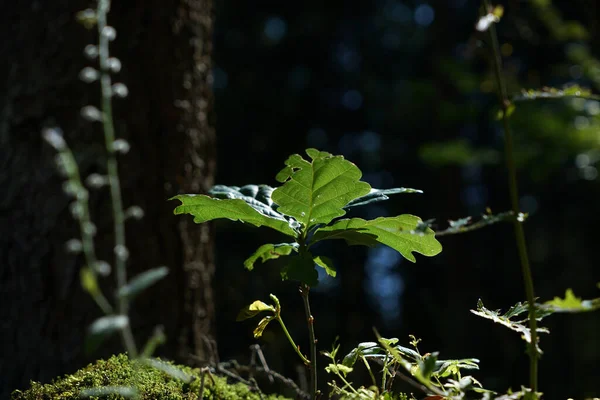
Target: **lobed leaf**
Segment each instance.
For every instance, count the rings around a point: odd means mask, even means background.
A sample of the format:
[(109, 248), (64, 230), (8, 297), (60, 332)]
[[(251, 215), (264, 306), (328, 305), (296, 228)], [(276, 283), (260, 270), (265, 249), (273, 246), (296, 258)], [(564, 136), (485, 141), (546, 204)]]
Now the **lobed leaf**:
[[(493, 311), (486, 308), (480, 298), (477, 305), (477, 311), (471, 310), (474, 314), (505, 326), (512, 330), (521, 333), (522, 337), (526, 342), (531, 344), (531, 332), (528, 326), (524, 325), (527, 323), (527, 319), (517, 320), (511, 320), (512, 317), (516, 316), (528, 311), (528, 303), (518, 303), (510, 308), (505, 314), (501, 314), (500, 310)], [(540, 320), (546, 316), (550, 315), (552, 311), (540, 307), (536, 304), (536, 319)], [(542, 327), (538, 327), (536, 332), (549, 333), (549, 329)], [(536, 342), (536, 349), (541, 355), (541, 350)]]
[(550, 301), (543, 304), (555, 312), (585, 312), (600, 309), (600, 298), (589, 300), (583, 300), (580, 298), (575, 296), (572, 289), (566, 289), (565, 298), (555, 297)]
[(174, 214), (191, 214), (194, 218), (195, 223), (201, 223), (222, 218), (249, 223), (257, 227), (266, 226), (292, 237), (297, 237), (297, 233), (286, 219), (281, 214), (274, 212), (266, 212), (267, 209), (257, 206), (258, 201), (252, 205), (241, 199), (218, 199), (203, 195), (187, 194), (174, 196), (170, 199), (178, 199), (182, 204), (174, 209)]
[(313, 238), (314, 242), (329, 239), (343, 239), (350, 245), (360, 245), (373, 246), (379, 243), (387, 245), (397, 251), (410, 261), (415, 262), (415, 258), (412, 252), (416, 252), (426, 256), (433, 256), (441, 252), (442, 247), (435, 237), (435, 233), (429, 228), (425, 228), (422, 233), (414, 231), (422, 220), (418, 217), (406, 214), (395, 217), (381, 217), (369, 221), (358, 218), (345, 219), (338, 221), (331, 225), (317, 229)]
[(306, 160), (297, 154), (291, 156), (285, 161), (286, 167), (279, 172), (276, 179), (284, 184), (272, 192), (272, 199), (279, 205), (278, 212), (292, 217), (303, 225), (305, 229), (318, 224), (326, 224), (345, 214), (344, 207), (353, 200), (369, 193), (371, 188), (368, 183), (360, 181), (362, 173), (356, 165), (346, 160), (341, 156), (334, 156), (329, 153), (319, 151), (315, 149), (307, 149), (306, 152), (312, 161)]
[(276, 259), (282, 256), (290, 255), (292, 251), (296, 251), (299, 246), (297, 243), (282, 243), (278, 244), (265, 244), (261, 246), (248, 258), (244, 262), (245, 268), (249, 270), (253, 270), (255, 262), (260, 258), (263, 263), (267, 261), (272, 259)]

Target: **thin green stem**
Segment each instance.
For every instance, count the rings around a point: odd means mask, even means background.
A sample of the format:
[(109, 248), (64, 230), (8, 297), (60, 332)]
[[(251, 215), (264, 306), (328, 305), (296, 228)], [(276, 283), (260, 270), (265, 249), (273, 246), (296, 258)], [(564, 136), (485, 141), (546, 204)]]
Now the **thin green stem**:
[[(537, 322), (535, 316), (535, 300), (533, 280), (528, 255), (524, 231), (521, 219), (519, 215), (519, 197), (513, 139), (512, 133), (510, 128), (508, 111), (511, 104), (507, 92), (506, 84), (504, 79), (501, 55), (495, 25), (491, 24), (489, 31), (493, 54), (493, 62), (499, 101), (502, 112), (502, 119), (505, 136), (505, 149), (506, 163), (509, 175), (509, 184), (511, 204), (514, 215), (514, 229), (521, 266), (524, 285), (529, 308), (529, 326), (531, 333), (531, 341), (528, 352), (530, 360), (530, 388), (536, 393), (538, 386), (538, 356), (537, 343), (538, 339), (537, 328)], [(484, 0), (484, 13), (492, 12), (489, 0)]]
[(317, 391), (317, 355), (316, 342), (314, 328), (314, 319), (311, 313), (309, 299), (309, 294), (310, 286), (303, 284), (300, 288), (300, 293), (303, 300), (309, 333), (310, 355), (310, 392), (312, 400), (316, 399)]
[(275, 315), (276, 318), (280, 324), (288, 340), (305, 365), (310, 366), (311, 363), (309, 359), (304, 356), (301, 352), (299, 348), (294, 341), (286, 327), (280, 315)]
[[(110, 0), (98, 0), (97, 21), (99, 37), (99, 45), (98, 50), (100, 66), (100, 78), (102, 98), (101, 103), (105, 143), (108, 155), (107, 162), (107, 171), (112, 203), (115, 240), (115, 264), (117, 283), (117, 290), (125, 286), (127, 282), (127, 273), (126, 268), (127, 250), (125, 236), (125, 219), (117, 164), (116, 151), (114, 146), (115, 138), (115, 132), (113, 120), (112, 103), (111, 99), (113, 94), (109, 64), (109, 43), (111, 39), (107, 26), (107, 15), (110, 9)], [(137, 351), (130, 324), (120, 331), (123, 343), (131, 358), (137, 357)], [(129, 304), (126, 296), (118, 296), (117, 301), (117, 309), (119, 314), (128, 315)]]

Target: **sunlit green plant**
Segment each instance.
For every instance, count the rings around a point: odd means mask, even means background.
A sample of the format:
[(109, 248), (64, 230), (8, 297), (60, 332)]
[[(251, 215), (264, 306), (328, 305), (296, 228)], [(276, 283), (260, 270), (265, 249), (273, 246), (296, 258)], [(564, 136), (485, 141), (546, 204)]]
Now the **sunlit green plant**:
[(318, 284), (317, 267), (323, 268), (328, 275), (336, 277), (336, 269), (331, 259), (312, 253), (312, 246), (324, 240), (341, 239), (352, 245), (374, 246), (380, 244), (387, 245), (397, 251), (410, 261), (416, 262), (413, 252), (428, 256), (438, 255), (442, 248), (432, 229), (423, 225), (420, 218), (410, 214), (366, 220), (359, 218), (342, 218), (349, 209), (388, 199), (388, 195), (400, 193), (417, 193), (416, 189), (398, 188), (381, 190), (372, 188), (369, 184), (360, 180), (362, 173), (358, 167), (342, 157), (313, 149), (307, 149), (308, 160), (297, 154), (291, 155), (285, 162), (286, 166), (277, 174), (276, 179), (283, 184), (275, 189), (266, 185), (226, 186), (216, 186), (209, 192), (212, 196), (189, 194), (174, 196), (182, 203), (174, 210), (175, 214), (192, 214), (196, 224), (222, 218), (272, 228), (292, 239), (292, 242), (261, 245), (243, 264), (251, 271), (259, 258), (262, 262), (288, 255), (288, 261), (281, 271), (281, 279), (299, 282), (309, 330), (310, 343), (310, 357), (303, 356), (287, 332), (279, 314), (280, 307), (277, 300), (275, 307), (258, 302), (252, 303), (241, 316), (252, 316), (262, 311), (270, 311), (274, 314), (261, 320), (254, 336), (260, 335), (268, 323), (275, 319), (279, 321), (296, 351), (311, 371), (311, 394), (314, 399), (317, 393), (316, 344), (313, 325), (314, 319), (310, 310), (309, 297), (310, 288)]

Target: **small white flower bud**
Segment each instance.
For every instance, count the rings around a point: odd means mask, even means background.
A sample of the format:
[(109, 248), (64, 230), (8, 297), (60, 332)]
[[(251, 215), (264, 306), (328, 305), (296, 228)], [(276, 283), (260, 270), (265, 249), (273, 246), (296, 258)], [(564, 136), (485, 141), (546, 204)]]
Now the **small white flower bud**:
[(80, 240), (76, 239), (71, 239), (66, 242), (66, 248), (68, 252), (73, 253), (78, 253), (82, 251), (82, 243)]
[(120, 72), (121, 68), (121, 63), (119, 59), (114, 57), (110, 57), (107, 61), (107, 67), (111, 72), (116, 73)]
[(55, 149), (55, 150), (60, 151), (64, 150), (66, 147), (66, 143), (63, 137), (61, 129), (56, 128), (47, 128), (43, 130), (42, 135), (43, 139)]
[(106, 177), (96, 173), (93, 173), (88, 176), (86, 180), (86, 184), (90, 187), (95, 188), (100, 188), (105, 185), (107, 184), (107, 179)]
[(89, 44), (85, 46), (84, 51), (84, 55), (90, 60), (95, 60), (98, 56), (98, 50), (97, 46)]
[(115, 83), (112, 87), (112, 91), (113, 95), (117, 97), (124, 98), (128, 95), (128, 89), (126, 85), (122, 83)]
[(101, 260), (96, 262), (93, 266), (93, 268), (99, 275), (103, 276), (107, 276), (110, 274), (111, 270), (111, 266), (105, 261), (101, 261)]
[(105, 26), (102, 30), (101, 34), (107, 39), (110, 41), (112, 41), (116, 39), (116, 29), (111, 26)]
[(99, 78), (99, 72), (95, 69), (91, 67), (86, 67), (80, 71), (79, 76), (79, 77), (83, 82), (87, 83), (91, 83), (95, 81)]
[(128, 218), (132, 218), (138, 220), (142, 219), (144, 216), (144, 212), (142, 208), (138, 206), (131, 206), (131, 207), (127, 209), (125, 213), (127, 219)]
[(81, 109), (81, 116), (87, 120), (92, 121), (101, 121), (102, 119), (102, 113), (96, 107), (92, 106), (86, 106)]
[(123, 261), (126, 261), (129, 257), (129, 251), (125, 246), (121, 245), (117, 245), (116, 247), (115, 245), (114, 251), (116, 256)]
[(118, 153), (125, 154), (130, 150), (130, 146), (128, 142), (126, 140), (122, 139), (118, 139), (113, 142), (113, 150)]

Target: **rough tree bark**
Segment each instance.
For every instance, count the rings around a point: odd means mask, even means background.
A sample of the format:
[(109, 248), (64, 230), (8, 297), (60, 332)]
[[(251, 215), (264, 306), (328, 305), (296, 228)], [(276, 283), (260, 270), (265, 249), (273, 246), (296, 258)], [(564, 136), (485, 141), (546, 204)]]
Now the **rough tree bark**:
[[(43, 126), (60, 126), (85, 175), (106, 170), (100, 126), (81, 120), (78, 109), (87, 104), (99, 104), (99, 85), (80, 82), (77, 74), (86, 65), (95, 65), (83, 57), (84, 45), (97, 42), (95, 31), (86, 31), (74, 18), (76, 12), (95, 4), (80, 0), (0, 2), (0, 140), (0, 398), (6, 398), (12, 389), (25, 387), (30, 379), (46, 382), (59, 374), (70, 373), (92, 359), (122, 350), (116, 337), (98, 352), (86, 357), (81, 353), (86, 326), (101, 314), (80, 286), (78, 272), (83, 260), (66, 252), (64, 242), (78, 234), (68, 208), (70, 201), (62, 192), (60, 178), (53, 163), (54, 151), (40, 139)], [(215, 141), (210, 84), (212, 24), (212, 0), (137, 0), (113, 3), (108, 22), (118, 30), (111, 54), (122, 61), (122, 71), (114, 77), (128, 86), (130, 95), (125, 100), (115, 100), (117, 135), (131, 142), (131, 151), (120, 159), (120, 173), (124, 190), (125, 206), (140, 205), (146, 214), (143, 220), (127, 222), (128, 244), (131, 256), (128, 266), (129, 277), (160, 264), (170, 267), (169, 277), (136, 299), (132, 307), (132, 322), (138, 345), (142, 346), (156, 324), (163, 324), (168, 340), (160, 354), (185, 362), (191, 359), (211, 360), (214, 356), (213, 333), (214, 308), (210, 281), (214, 272), (211, 228), (171, 215), (175, 204), (166, 200), (177, 193), (204, 193), (213, 183), (215, 168)], [(108, 192), (104, 188), (91, 194), (92, 215), (98, 227), (97, 241), (100, 259), (112, 260), (112, 224)], [(112, 298), (114, 276), (104, 279), (105, 293)]]

